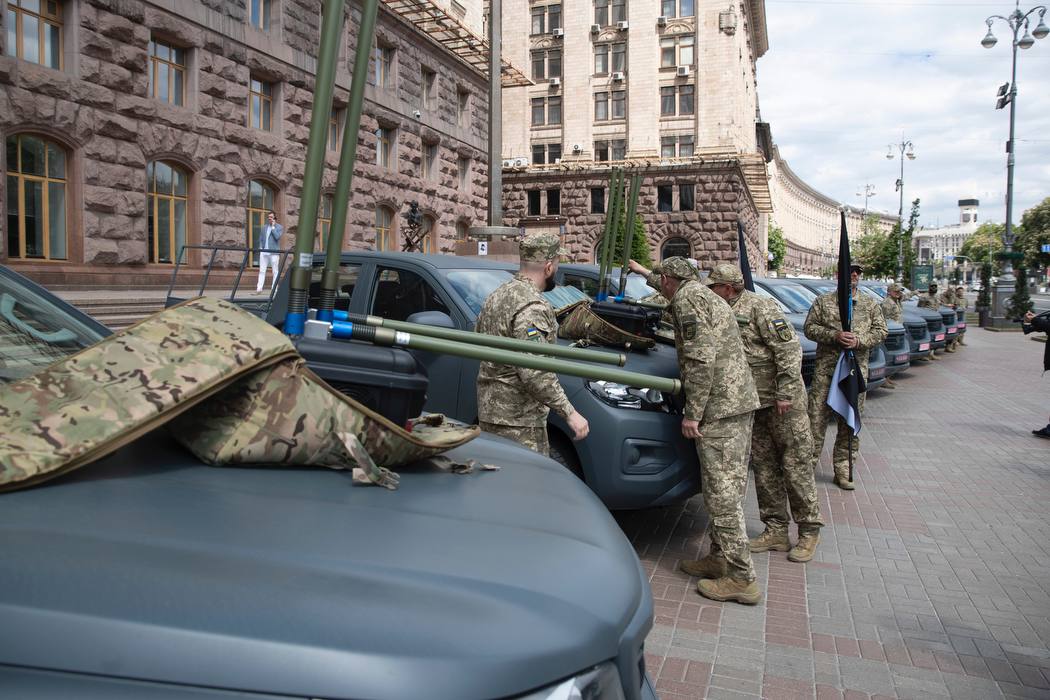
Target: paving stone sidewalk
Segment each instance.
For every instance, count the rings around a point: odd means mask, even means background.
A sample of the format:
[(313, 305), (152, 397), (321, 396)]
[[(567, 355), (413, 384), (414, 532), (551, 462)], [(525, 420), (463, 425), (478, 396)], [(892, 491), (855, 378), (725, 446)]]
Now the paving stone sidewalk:
[[(1043, 347), (1018, 333), (993, 333), (973, 327), (967, 334), (967, 346), (935, 363), (921, 363), (899, 377), (897, 390), (874, 390), (867, 400), (856, 492), (842, 492), (831, 483), (830, 434), (816, 476), (825, 522), (817, 557), (807, 565), (789, 563), (784, 552), (753, 555), (766, 602), (754, 607), (709, 601), (696, 594), (696, 580), (676, 570), (680, 558), (698, 558), (706, 519), (699, 496), (683, 506), (617, 515), (650, 575), (657, 618), (646, 643), (647, 667), (662, 700), (689, 698), (1050, 698), (1050, 441), (1034, 438), (1029, 431), (1045, 425), (1050, 407), (1050, 375), (1040, 376)], [(752, 484), (745, 505), (750, 536), (762, 531)]]

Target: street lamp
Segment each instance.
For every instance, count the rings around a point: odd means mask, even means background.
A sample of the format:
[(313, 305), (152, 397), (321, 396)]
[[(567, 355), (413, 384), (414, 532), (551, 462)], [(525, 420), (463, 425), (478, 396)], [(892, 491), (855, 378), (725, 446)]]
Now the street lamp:
[(914, 160), (916, 156), (913, 150), (913, 143), (909, 140), (902, 139), (901, 143), (888, 145), (888, 151), (885, 158), (892, 160), (895, 156), (893, 151), (895, 147), (900, 151), (900, 177), (897, 179), (895, 189), (900, 192), (899, 215), (899, 245), (897, 269), (897, 281), (903, 285), (903, 242), (904, 238), (903, 231), (903, 178), (905, 157), (909, 160)]
[[(974, 261), (968, 256), (958, 255), (953, 256), (953, 262), (956, 262), (960, 259), (967, 261), (969, 261), (972, 265)], [(963, 270), (962, 274), (963, 282), (966, 283), (966, 261), (963, 264)]]
[(871, 184), (865, 184), (863, 192), (858, 191), (855, 195), (859, 197), (864, 196), (864, 214), (867, 214), (868, 203), (868, 199), (876, 194), (875, 186)]
[[(1015, 115), (1017, 91), (1016, 80), (1018, 46), (1026, 50), (1032, 47), (1037, 39), (1042, 39), (1050, 34), (1050, 30), (1044, 22), (1044, 16), (1047, 10), (1046, 6), (1038, 5), (1024, 12), (1019, 9), (1019, 0), (1016, 0), (1015, 10), (1008, 16), (992, 15), (985, 20), (988, 30), (981, 43), (984, 48), (991, 49), (998, 41), (991, 31), (994, 20), (998, 19), (1007, 23), (1013, 33), (1012, 52), (1012, 78), (1010, 83), (1000, 88), (1000, 97), (995, 108), (1002, 108), (1008, 102), (1010, 106), (1009, 137), (1007, 144), (1007, 172), (1006, 219), (1003, 240), (1006, 255), (999, 286), (1008, 288), (1014, 279), (1010, 254), (1013, 242), (1012, 211), (1014, 152)], [(1039, 22), (1036, 28), (1029, 34), (1029, 18), (1034, 12), (1038, 12)], [(1018, 33), (1023, 25), (1024, 35), (1018, 40)], [(1000, 300), (996, 299), (995, 308), (1000, 308)]]

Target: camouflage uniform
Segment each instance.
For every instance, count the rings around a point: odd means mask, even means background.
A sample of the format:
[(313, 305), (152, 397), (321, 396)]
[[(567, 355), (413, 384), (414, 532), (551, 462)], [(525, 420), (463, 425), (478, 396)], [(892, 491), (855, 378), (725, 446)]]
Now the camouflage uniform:
[(684, 258), (669, 258), (662, 267), (663, 273), (683, 280), (670, 304), (680, 371), (686, 397), (685, 418), (699, 421), (701, 437), (696, 443), (701, 465), (702, 494), (711, 522), (712, 553), (720, 551), (728, 565), (728, 577), (753, 583), (755, 578), (746, 531), (742, 503), (746, 485), (753, 414), (759, 403), (753, 379), (747, 365), (735, 319), (727, 304), (696, 279), (695, 272)]
[(934, 310), (938, 310), (940, 305), (938, 298), (937, 299), (936, 286), (933, 290), (919, 295), (918, 306), (922, 308), (929, 308)]
[[(836, 292), (829, 292), (816, 299), (807, 316), (804, 327), (805, 336), (818, 343), (815, 372), (809, 392), (809, 414), (814, 445), (814, 464), (818, 462), (826, 434), (827, 423), (833, 412), (827, 403), (831, 380), (842, 348), (835, 339), (835, 334), (842, 330)], [(888, 334), (885, 318), (874, 300), (865, 294), (854, 292), (852, 331), (858, 339), (855, 355), (863, 376), (867, 379), (869, 350), (882, 342)], [(850, 429), (837, 413), (837, 432), (833, 454), (833, 464), (836, 476), (847, 478), (850, 458), (848, 447)], [(859, 435), (852, 438), (852, 460), (855, 465), (859, 449)], [(863, 412), (864, 394), (859, 399), (859, 410)]]
[[(752, 465), (761, 520), (772, 534), (786, 534), (789, 523), (787, 504), (790, 503), (791, 515), (798, 525), (799, 535), (818, 534), (822, 524), (816, 490), (810, 426), (806, 405), (806, 392), (801, 373), (802, 349), (793, 328), (773, 301), (743, 289), (730, 303), (736, 318), (743, 345), (759, 397), (760, 407), (755, 413), (751, 444)], [(708, 286), (724, 281), (720, 264), (707, 279)], [(777, 400), (792, 402), (791, 410), (779, 416), (774, 405)], [(739, 268), (726, 266), (739, 276)]]
[[(941, 305), (951, 307), (954, 311), (957, 307), (957, 299), (954, 291), (950, 286), (938, 295), (938, 301)], [(945, 351), (955, 351), (959, 343), (960, 337), (958, 333), (951, 341)]]
[(903, 313), (901, 301), (893, 298), (888, 295), (881, 304), (881, 306), (884, 317), (887, 321), (894, 321), (902, 324)]
[[(483, 430), (514, 440), (544, 455), (550, 454), (546, 425), (550, 408), (566, 419), (574, 410), (554, 373), (482, 361), (479, 370), (477, 384), (479, 422)], [(499, 287), (486, 300), (478, 317), (475, 330), (481, 333), (554, 344), (559, 326), (553, 309), (531, 280), (519, 274)], [(522, 261), (537, 261), (562, 253), (557, 234), (537, 234), (526, 237), (521, 244)]]

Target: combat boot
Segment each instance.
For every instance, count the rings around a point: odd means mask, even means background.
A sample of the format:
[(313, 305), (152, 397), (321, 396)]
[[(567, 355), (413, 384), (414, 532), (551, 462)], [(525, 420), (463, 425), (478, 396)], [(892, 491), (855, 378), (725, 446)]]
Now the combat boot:
[(855, 486), (853, 481), (849, 479), (848, 475), (844, 474), (836, 474), (834, 478), (834, 484), (843, 490), (854, 490)]
[(754, 605), (762, 602), (763, 594), (756, 581), (749, 582), (725, 576), (717, 579), (705, 579), (698, 582), (697, 589), (702, 596), (717, 601), (733, 601), (748, 605)]
[(771, 551), (787, 552), (790, 548), (790, 544), (787, 532), (775, 532), (767, 527), (763, 533), (756, 537), (749, 540), (750, 550), (753, 554), (773, 550)]
[(800, 535), (798, 542), (787, 555), (788, 560), (801, 563), (808, 562), (814, 557), (816, 548), (820, 540), (819, 532)]
[(944, 351), (947, 353), (953, 353), (955, 352), (954, 345), (950, 346), (947, 346)]
[(891, 389), (895, 389), (897, 385), (892, 379), (886, 378), (883, 384), (883, 388)]
[(710, 554), (699, 560), (682, 560), (679, 566), (680, 570), (689, 575), (703, 579), (718, 579), (726, 576), (727, 570), (727, 562), (724, 557)]

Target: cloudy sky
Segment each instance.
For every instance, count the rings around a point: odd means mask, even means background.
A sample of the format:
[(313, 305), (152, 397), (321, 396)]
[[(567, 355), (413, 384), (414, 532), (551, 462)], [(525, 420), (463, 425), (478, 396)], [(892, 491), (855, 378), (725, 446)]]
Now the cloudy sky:
[[(873, 184), (877, 194), (869, 199), (868, 207), (897, 215), (899, 198), (893, 187), (900, 170), (899, 149), (892, 160), (886, 160), (887, 144), (911, 140), (917, 157), (904, 163), (905, 217), (912, 198), (921, 198), (921, 225), (934, 226), (958, 222), (957, 199), (978, 198), (981, 221), (1005, 221), (1006, 163), (1005, 145), (1009, 127), (1009, 108), (994, 110), (997, 87), (1010, 79), (1012, 34), (1004, 21), (992, 26), (999, 43), (990, 51), (979, 44), (986, 31), (985, 18), (992, 14), (1006, 15), (1014, 10), (1014, 3), (934, 0), (765, 0), (770, 49), (758, 62), (758, 91), (762, 116), (771, 126), (774, 141), (793, 171), (815, 189), (842, 202), (863, 206), (864, 184)], [(1018, 222), (1023, 211), (1050, 195), (1050, 40), (1048, 36), (1026, 51), (1018, 49), (1018, 90), (1014, 184), (1014, 222)], [(1023, 11), (1035, 3), (1022, 3)]]

